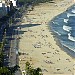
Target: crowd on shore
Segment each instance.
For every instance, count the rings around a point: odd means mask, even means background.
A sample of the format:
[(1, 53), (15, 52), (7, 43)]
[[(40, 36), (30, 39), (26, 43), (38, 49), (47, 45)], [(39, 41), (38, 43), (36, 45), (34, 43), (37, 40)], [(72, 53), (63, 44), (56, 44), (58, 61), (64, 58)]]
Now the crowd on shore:
[(72, 75), (74, 72), (74, 59), (71, 57), (58, 46), (56, 42), (54, 36), (53, 38), (52, 32), (49, 30), (48, 25), (49, 27), (48, 22), (53, 18), (59, 14), (63, 12), (70, 6), (74, 4), (73, 1), (69, 0), (70, 1), (66, 0), (61, 1), (57, 0), (57, 1), (55, 0), (55, 1), (54, 5), (53, 3), (41, 3), (37, 6), (34, 7), (33, 11), (28, 11), (28, 13), (24, 15), (23, 14), (23, 18), (20, 26), (21, 27), (21, 31), (25, 32), (22, 35), (21, 33), (21, 38), (19, 44), (19, 51), (21, 54), (19, 57), (19, 63), (21, 71), (23, 71), (25, 67), (25, 62), (28, 61), (31, 63), (34, 68), (39, 67), (42, 69), (43, 75), (58, 74), (68, 74), (66, 75), (70, 74)]

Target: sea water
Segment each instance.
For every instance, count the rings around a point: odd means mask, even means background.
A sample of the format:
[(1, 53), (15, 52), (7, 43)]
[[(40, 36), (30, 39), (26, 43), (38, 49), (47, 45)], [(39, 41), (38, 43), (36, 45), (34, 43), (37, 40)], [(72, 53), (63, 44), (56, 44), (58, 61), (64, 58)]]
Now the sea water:
[[(74, 5), (69, 8), (64, 12), (60, 14), (54, 18), (49, 22), (49, 27), (50, 25), (51, 31), (52, 31), (58, 35), (59, 43), (60, 41), (61, 45), (68, 48), (68, 50), (72, 50), (70, 51), (75, 52), (75, 5)], [(73, 54), (74, 54), (74, 53), (73, 52)]]

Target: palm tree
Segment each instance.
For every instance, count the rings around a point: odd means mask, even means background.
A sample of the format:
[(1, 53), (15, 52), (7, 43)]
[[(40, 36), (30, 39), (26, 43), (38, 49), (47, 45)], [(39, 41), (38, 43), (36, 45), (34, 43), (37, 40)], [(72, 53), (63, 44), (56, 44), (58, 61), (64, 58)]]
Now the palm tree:
[(26, 62), (26, 65), (25, 70), (27, 75), (43, 75), (42, 72), (42, 71), (39, 67), (35, 69), (32, 67), (31, 66), (29, 62)]

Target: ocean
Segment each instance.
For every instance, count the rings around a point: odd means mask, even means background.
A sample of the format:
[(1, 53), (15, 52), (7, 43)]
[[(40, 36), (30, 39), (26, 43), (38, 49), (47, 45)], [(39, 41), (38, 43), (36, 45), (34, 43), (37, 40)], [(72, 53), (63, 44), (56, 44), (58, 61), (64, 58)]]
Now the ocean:
[[(58, 15), (52, 19), (49, 23), (50, 28), (52, 32), (56, 34), (55, 37), (56, 35), (58, 40), (59, 39), (60, 44), (61, 42), (61, 46), (63, 46), (65, 48), (67, 48), (67, 52), (73, 56), (75, 57), (75, 3), (74, 5), (70, 7), (64, 12)], [(71, 52), (72, 52), (72, 53), (71, 54)]]

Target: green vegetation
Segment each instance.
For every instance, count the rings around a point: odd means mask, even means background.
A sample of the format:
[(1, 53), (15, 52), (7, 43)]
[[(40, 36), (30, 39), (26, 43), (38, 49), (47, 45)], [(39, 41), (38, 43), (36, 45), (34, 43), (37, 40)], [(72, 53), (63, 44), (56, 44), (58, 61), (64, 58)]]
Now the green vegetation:
[(19, 2), (28, 3), (34, 1), (32, 0), (18, 0)]
[(18, 0), (19, 4), (23, 5), (22, 4), (30, 3), (34, 0)]
[(13, 75), (15, 74), (11, 73), (11, 71), (6, 67), (0, 67), (0, 75)]
[(0, 52), (0, 67), (3, 67), (3, 60), (4, 56), (2, 52)]
[(4, 34), (2, 42), (0, 42), (0, 75), (14, 75), (14, 70), (15, 70), (17, 66), (13, 68), (13, 72), (12, 73), (12, 69), (9, 68), (4, 66), (4, 51), (3, 53), (4, 46), (6, 43), (7, 42), (5, 38), (6, 36), (6, 29), (4, 29), (4, 31), (3, 36)]
[(0, 67), (3, 67), (4, 56), (3, 53), (4, 42), (4, 38), (2, 42), (0, 42)]
[(26, 62), (25, 70), (27, 75), (43, 75), (42, 72), (42, 71), (39, 67), (35, 69), (32, 67), (31, 66), (29, 62)]
[(25, 4), (29, 3), (35, 5), (39, 3), (41, 3), (53, 1), (54, 0), (18, 0), (19, 4)]
[(5, 68), (3, 64), (4, 60), (4, 56), (2, 48), (3, 50), (3, 43), (0, 43), (0, 75), (14, 75), (13, 72), (6, 67)]

